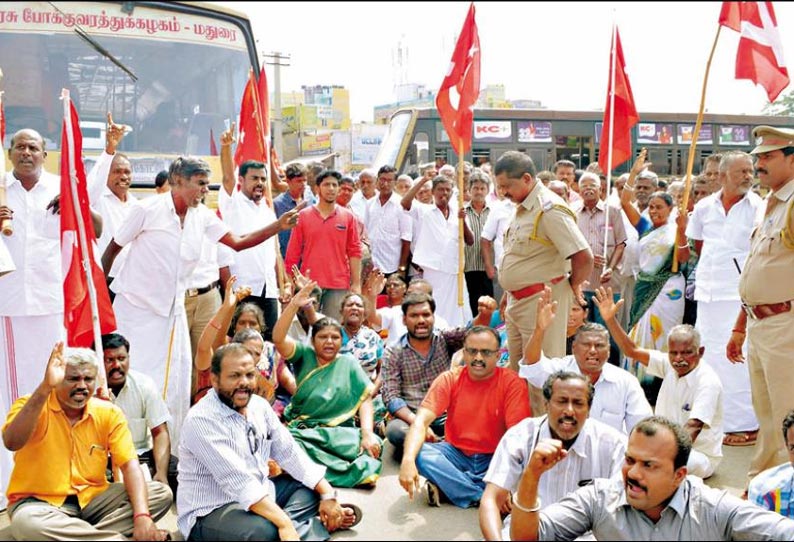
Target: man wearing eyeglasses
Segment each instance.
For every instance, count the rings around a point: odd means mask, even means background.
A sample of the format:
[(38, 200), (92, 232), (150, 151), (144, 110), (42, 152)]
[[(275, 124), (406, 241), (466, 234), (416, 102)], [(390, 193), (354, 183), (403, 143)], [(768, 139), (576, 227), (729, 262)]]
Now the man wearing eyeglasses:
[[(439, 506), (442, 493), (453, 504), (462, 508), (478, 505), (485, 486), (483, 479), (499, 441), (507, 430), (530, 415), (528, 386), (514, 371), (497, 367), (500, 342), (497, 332), (486, 326), (473, 326), (464, 335), (463, 357), (465, 365), (461, 370), (445, 371), (434, 380), (413, 421), (406, 437), (399, 477), (400, 484), (408, 493), (411, 500), (419, 488), (419, 473), (427, 479), (426, 489), (428, 502), (431, 506)], [(427, 431), (433, 421), (446, 412), (445, 442), (425, 442)]]
[[(191, 409), (185, 420), (180, 444), (178, 511), (177, 524), (185, 539), (198, 541), (223, 540), (328, 540), (330, 532), (350, 528), (361, 520), (361, 510), (351, 505), (340, 505), (336, 499), (336, 492), (324, 477), (325, 467), (313, 463), (279, 420), (267, 401), (253, 393), (257, 371), (252, 354), (242, 345), (233, 343), (220, 347), (213, 356), (211, 364), (212, 389)], [(272, 457), (284, 472), (270, 479), (268, 463)]]

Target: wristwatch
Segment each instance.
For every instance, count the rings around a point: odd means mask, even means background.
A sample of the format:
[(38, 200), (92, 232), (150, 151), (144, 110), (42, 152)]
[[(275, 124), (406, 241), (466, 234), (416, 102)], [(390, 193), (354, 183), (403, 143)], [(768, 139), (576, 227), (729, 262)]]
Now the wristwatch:
[(337, 500), (338, 494), (338, 492), (335, 488), (333, 491), (328, 493), (322, 494), (320, 496), (320, 500), (322, 501), (333, 500)]
[(405, 272), (406, 270), (406, 266), (399, 266), (398, 269), (399, 272)]

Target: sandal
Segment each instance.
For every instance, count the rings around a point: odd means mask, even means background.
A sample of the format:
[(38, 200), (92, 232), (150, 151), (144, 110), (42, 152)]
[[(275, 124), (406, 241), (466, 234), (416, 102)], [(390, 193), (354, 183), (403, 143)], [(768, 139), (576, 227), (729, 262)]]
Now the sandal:
[(758, 430), (754, 431), (726, 433), (723, 439), (723, 445), (730, 446), (750, 446), (754, 445), (757, 439)]

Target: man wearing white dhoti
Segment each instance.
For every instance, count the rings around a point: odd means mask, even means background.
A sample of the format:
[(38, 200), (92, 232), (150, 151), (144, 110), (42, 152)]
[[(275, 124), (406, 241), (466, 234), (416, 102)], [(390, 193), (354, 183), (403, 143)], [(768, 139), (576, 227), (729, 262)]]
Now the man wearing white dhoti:
[(705, 353), (702, 360), (719, 375), (724, 391), (724, 444), (741, 446), (754, 444), (759, 424), (753, 409), (749, 374), (747, 364), (733, 364), (727, 359), (724, 346), (730, 338), (733, 320), (725, 316), (739, 312), (741, 303), (739, 293), (740, 266), (744, 264), (750, 249), (750, 235), (755, 225), (757, 211), (763, 200), (751, 190), (755, 170), (751, 156), (743, 152), (724, 152), (718, 169), (722, 189), (696, 203), (687, 228), (687, 236), (695, 240), (695, 248), (699, 255), (695, 287), (695, 298), (697, 302), (697, 328), (701, 335)]
[(222, 243), (239, 252), (263, 242), (280, 231), (294, 226), (298, 214), (291, 211), (267, 226), (242, 236), (234, 235), (222, 221), (200, 201), (208, 191), (210, 168), (205, 161), (191, 157), (180, 157), (173, 162), (169, 171), (170, 192), (148, 198), (132, 208), (103, 255), (102, 261), (106, 275), (112, 267), (114, 259), (124, 246), (129, 245), (129, 254), (111, 286), (116, 295), (114, 306), (119, 333), (128, 338), (139, 370), (151, 377), (162, 390), (172, 416), (172, 443), (178, 442), (181, 425), (189, 407), (192, 362), (184, 299), (187, 283), (201, 258), (202, 238)]
[[(422, 204), (413, 200), (416, 194), (427, 180), (417, 182), (405, 195), (401, 201), (403, 207), (420, 226), (412, 261), (424, 270), (423, 278), (432, 285), (437, 314), (444, 318), (451, 327), (459, 327), (467, 325), (472, 319), (472, 315), (465, 281), (462, 289), (463, 305), (458, 305), (459, 235), (459, 218), (465, 218), (465, 209), (451, 206), (452, 184), (447, 178), (439, 175), (432, 180), (434, 204)], [(466, 220), (464, 220), (464, 240), (467, 245), (473, 245), (474, 236)]]

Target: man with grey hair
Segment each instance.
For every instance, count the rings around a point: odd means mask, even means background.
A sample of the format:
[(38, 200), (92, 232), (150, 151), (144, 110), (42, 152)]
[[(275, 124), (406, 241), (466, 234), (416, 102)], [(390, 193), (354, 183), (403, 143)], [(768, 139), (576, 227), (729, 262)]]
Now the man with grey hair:
[(147, 198), (132, 209), (117, 230), (102, 258), (105, 274), (109, 272), (117, 255), (123, 246), (130, 245), (126, 263), (119, 271), (112, 285), (116, 297), (113, 305), (119, 333), (125, 336), (131, 344), (130, 356), (135, 358), (139, 370), (151, 377), (162, 391), (173, 417), (172, 442), (178, 442), (178, 433), (189, 406), (192, 363), (190, 341), (184, 302), (186, 285), (202, 257), (202, 240), (221, 243), (237, 251), (256, 246), (283, 230), (291, 228), (297, 223), (298, 207), (285, 213), (276, 221), (244, 235), (236, 235), (209, 209), (200, 202), (208, 191), (210, 167), (204, 160), (188, 156), (176, 158), (169, 170), (171, 192)]
[(725, 420), (725, 444), (732, 446), (752, 445), (756, 439), (759, 423), (753, 408), (748, 367), (744, 364), (733, 364), (727, 358), (724, 346), (730, 338), (733, 321), (724, 315), (735, 314), (742, 308), (739, 293), (740, 270), (749, 255), (751, 234), (757, 222), (756, 216), (763, 200), (751, 190), (754, 173), (753, 159), (749, 154), (739, 151), (724, 152), (718, 169), (722, 189), (703, 199), (695, 205), (687, 227), (687, 237), (694, 240), (694, 247), (699, 256), (695, 284), (694, 298), (697, 303), (696, 327), (701, 334), (706, 351), (702, 360), (719, 374), (724, 390), (725, 410), (731, 413)]
[(699, 364), (705, 349), (701, 344), (700, 334), (692, 325), (682, 324), (673, 327), (668, 334), (668, 352), (638, 348), (614, 317), (623, 301), (613, 302), (611, 289), (598, 288), (596, 302), (612, 336), (625, 355), (645, 365), (649, 374), (663, 379), (656, 403), (655, 415), (666, 417), (679, 424), (689, 433), (693, 443), (693, 449), (687, 464), (688, 473), (705, 479), (713, 474), (722, 457), (723, 425), (723, 387), (715, 371), (708, 364)]
[(361, 220), (365, 220), (365, 210), (367, 203), (377, 195), (376, 188), (377, 171), (372, 168), (367, 168), (360, 172), (357, 180), (358, 190), (352, 197), (349, 206), (355, 215)]
[(634, 190), (638, 209), (643, 216), (648, 216), (647, 210), (651, 195), (656, 191), (659, 185), (659, 180), (657, 174), (652, 171), (645, 169), (638, 174), (635, 183)]
[[(172, 494), (167, 485), (156, 481), (146, 482), (138, 460), (130, 431), (124, 413), (112, 403), (93, 397), (96, 385), (98, 362), (93, 351), (80, 348), (65, 348), (59, 341), (52, 350), (43, 379), (34, 392), (15, 401), (3, 429), (3, 442), (8, 449), (15, 452), (15, 464), (8, 490), (11, 533), (16, 540), (126, 540), (130, 536), (136, 540), (165, 540), (168, 533), (157, 528), (154, 522), (166, 514), (172, 502)], [(108, 483), (106, 476), (108, 455), (123, 474), (123, 483)]]

